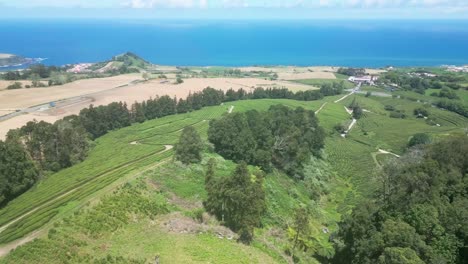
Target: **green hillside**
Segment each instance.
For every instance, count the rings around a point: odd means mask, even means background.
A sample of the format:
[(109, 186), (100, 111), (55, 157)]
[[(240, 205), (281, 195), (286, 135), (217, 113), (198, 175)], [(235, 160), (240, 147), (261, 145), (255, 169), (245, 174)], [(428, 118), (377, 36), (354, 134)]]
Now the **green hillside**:
[(126, 53), (115, 56), (110, 60), (94, 64), (88, 69), (98, 72), (115, 72), (124, 73), (135, 72), (139, 72), (143, 71), (152, 64), (135, 54), (130, 52)]
[[(301, 241), (308, 251), (298, 256), (304, 263), (317, 263), (321, 259), (331, 258), (336, 253), (329, 235), (338, 230), (338, 222), (351, 213), (352, 208), (365, 198), (369, 197), (379, 185), (377, 174), (382, 164), (389, 159), (388, 154), (379, 153), (379, 149), (400, 154), (405, 152), (408, 141), (414, 134), (423, 132), (429, 134), (436, 140), (463, 133), (468, 119), (454, 113), (434, 108), (428, 110), (439, 127), (413, 115), (413, 110), (420, 104), (401, 98), (353, 95), (337, 103), (333, 102), (342, 96), (334, 96), (315, 101), (298, 101), (286, 99), (263, 99), (228, 102), (188, 113), (167, 116), (113, 131), (95, 140), (94, 145), (83, 162), (48, 176), (0, 210), (0, 243), (4, 246), (23, 237), (39, 238), (18, 248), (0, 260), (1, 263), (151, 263), (158, 255), (162, 263), (286, 263), (291, 262), (292, 241), (296, 232), (293, 227), (295, 208), (302, 204), (311, 211), (310, 234)], [(266, 175), (264, 185), (266, 193), (267, 210), (262, 219), (262, 227), (256, 228), (253, 243), (249, 246), (236, 242), (237, 235), (204, 211), (203, 202), (207, 195), (205, 188), (205, 172), (209, 158), (216, 159), (216, 177), (228, 177), (237, 165), (215, 153), (209, 143), (205, 145), (202, 162), (198, 164), (184, 165), (174, 160), (172, 147), (176, 144), (184, 127), (194, 126), (206, 144), (210, 120), (220, 118), (231, 110), (235, 113), (251, 110), (264, 111), (278, 103), (292, 108), (301, 107), (315, 111), (322, 109), (316, 114), (326, 134), (325, 146), (321, 158), (312, 158), (306, 167), (305, 180), (295, 180), (278, 170), (274, 170)], [(335, 128), (337, 124), (351, 124), (351, 116), (344, 108), (355, 101), (366, 111), (344, 139)], [(148, 64), (129, 53), (112, 59), (130, 67), (143, 68)], [(386, 109), (388, 105), (407, 113), (407, 119), (392, 118)], [(321, 192), (318, 197), (311, 195), (311, 188), (318, 188)], [(250, 166), (251, 171), (258, 169)]]

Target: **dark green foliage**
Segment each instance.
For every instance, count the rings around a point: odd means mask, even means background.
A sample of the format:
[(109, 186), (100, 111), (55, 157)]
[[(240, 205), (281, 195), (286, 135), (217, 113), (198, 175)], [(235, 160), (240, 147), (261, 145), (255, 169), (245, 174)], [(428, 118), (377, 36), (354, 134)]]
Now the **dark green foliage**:
[(436, 106), (447, 110), (453, 112), (457, 113), (465, 117), (468, 117), (468, 106), (467, 104), (463, 102), (445, 99), (446, 100), (441, 100), (435, 103)]
[(224, 92), (221, 90), (217, 90), (213, 88), (209, 87), (207, 87), (203, 91), (202, 90), (203, 106), (209, 106), (220, 105), (224, 100)]
[(196, 163), (200, 162), (202, 158), (201, 153), (203, 147), (203, 143), (196, 129), (191, 126), (186, 126), (183, 130), (178, 143), (175, 147), (175, 159), (185, 164)]
[(337, 72), (339, 74), (341, 74), (349, 76), (354, 76), (365, 75), (365, 69), (361, 68), (339, 68)]
[(95, 107), (91, 104), (89, 108), (82, 109), (79, 115), (80, 121), (83, 126), (90, 135), (94, 139), (101, 136), (105, 134), (109, 131), (127, 126), (129, 126), (131, 123), (129, 112), (125, 103), (119, 102), (120, 103), (115, 102), (105, 106), (101, 106)]
[(21, 145), (15, 143), (10, 141), (4, 142), (0, 140), (0, 205), (4, 204), (18, 196), (32, 186), (37, 180), (39, 176), (39, 173), (28, 154)]
[(28, 154), (43, 171), (57, 171), (63, 168), (69, 167), (82, 161), (86, 156), (88, 148), (88, 142), (86, 132), (83, 127), (75, 124), (72, 117), (57, 121), (54, 125), (43, 121), (39, 122), (29, 122), (24, 126), (16, 130), (10, 130), (7, 136), (7, 141), (13, 142), (19, 145), (23, 145)]
[(4, 80), (21, 80), (21, 75), (19, 71), (11, 71), (4, 73), (2, 76)]
[(394, 111), (390, 112), (390, 113), (389, 117), (393, 118), (402, 119), (406, 118), (406, 114), (403, 112), (405, 111), (398, 110)]
[(236, 113), (228, 115), (218, 120), (211, 120), (208, 135), (210, 142), (214, 144), (215, 151), (227, 159), (231, 159), (237, 162), (243, 161), (256, 165), (261, 166), (264, 170), (269, 171), (272, 165), (284, 171), (293, 177), (302, 178), (302, 173), (303, 163), (308, 160), (311, 154), (317, 155), (323, 146), (324, 134), (323, 130), (318, 126), (318, 122), (313, 112), (299, 108), (292, 110), (285, 106), (278, 105), (272, 107), (266, 112), (249, 111), (245, 113)]
[(417, 133), (412, 137), (408, 143), (408, 147), (412, 147), (417, 145), (421, 145), (428, 144), (431, 142), (431, 139), (429, 135), (424, 133)]
[(351, 108), (353, 112), (352, 111), (353, 118), (358, 119), (360, 119), (361, 118), (363, 114), (363, 110), (356, 100), (357, 99), (353, 99), (352, 103), (349, 106), (350, 110)]
[(30, 66), (28, 67), (30, 68), (20, 71), (10, 71), (3, 74), (3, 79), (8, 80), (21, 80), (28, 79), (45, 78), (49, 78), (53, 72), (63, 72), (65, 68), (61, 68), (54, 66), (47, 66), (40, 64), (35, 64)]
[(395, 109), (395, 107), (391, 105), (385, 105), (384, 109), (388, 111), (394, 111)]
[(324, 95), (325, 96), (331, 96), (341, 94), (345, 88), (344, 80), (339, 82), (327, 83), (322, 84), (320, 88), (320, 93)]
[(451, 89), (447, 88), (443, 88), (439, 93), (432, 93), (431, 96), (441, 97), (451, 99), (460, 99), (456, 92)]
[(345, 132), (346, 131), (346, 127), (343, 124), (339, 123), (340, 124), (336, 124), (334, 127), (335, 131), (336, 131), (341, 134)]
[(252, 241), (254, 228), (260, 226), (261, 222), (261, 217), (266, 210), (265, 192), (263, 186), (263, 173), (259, 172), (255, 173), (255, 175), (251, 175), (245, 162), (241, 162), (236, 168), (232, 175), (227, 178), (213, 179), (211, 174), (213, 174), (213, 168), (210, 164), (206, 178), (206, 189), (208, 193), (208, 197), (204, 204), (207, 211), (214, 215), (226, 225), (234, 231), (240, 234), (240, 241), (247, 244)]
[(19, 82), (14, 82), (14, 83), (8, 86), (7, 87), (8, 90), (16, 89), (20, 89), (22, 88), (22, 84)]
[(418, 117), (427, 117), (429, 116), (429, 112), (426, 109), (422, 108), (417, 108), (415, 109), (414, 110), (414, 115)]
[(384, 167), (382, 178), (382, 187), (378, 192), (378, 199), (360, 204), (354, 209), (353, 213), (341, 223), (338, 237), (340, 241), (336, 243), (336, 255), (332, 263), (466, 263), (468, 256), (466, 249), (468, 238), (468, 229), (466, 224), (468, 220), (468, 199), (466, 175), (468, 168), (468, 137), (457, 137), (442, 141), (436, 144), (413, 150), (406, 155)]

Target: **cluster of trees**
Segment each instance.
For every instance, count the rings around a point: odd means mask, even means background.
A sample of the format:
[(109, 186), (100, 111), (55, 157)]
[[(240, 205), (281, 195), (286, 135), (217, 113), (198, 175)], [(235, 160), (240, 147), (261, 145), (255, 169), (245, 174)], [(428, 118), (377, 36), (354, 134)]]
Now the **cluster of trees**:
[(403, 72), (395, 71), (389, 71), (381, 75), (379, 82), (384, 83), (388, 82), (396, 84), (404, 89), (417, 92), (421, 94), (425, 94), (425, 89), (442, 89), (441, 93), (434, 93), (431, 95), (441, 97), (446, 97), (452, 99), (457, 99), (458, 96), (450, 89), (459, 89), (463, 87), (456, 82), (463, 82), (467, 79), (463, 76), (458, 76), (450, 74), (444, 74), (438, 75), (434, 77), (427, 77), (415, 76), (409, 75)]
[(56, 172), (63, 168), (69, 167), (85, 159), (89, 145), (87, 135), (85, 129), (70, 116), (53, 124), (42, 121), (40, 122), (33, 121), (18, 129), (9, 131), (7, 135), (6, 141), (10, 141), (23, 146), (29, 156), (38, 166), (41, 171), (49, 171)]
[(0, 141), (0, 207), (4, 205), (31, 187), (36, 182), (39, 177), (39, 172), (26, 151), (22, 146), (11, 141), (5, 141), (7, 142)]
[(361, 76), (366, 74), (366, 73), (365, 69), (361, 68), (339, 68), (337, 72), (337, 73), (349, 76)]
[(436, 80), (432, 79), (422, 78), (418, 76), (411, 76), (405, 73), (400, 72), (396, 71), (388, 71), (390, 72), (383, 73), (378, 81), (383, 83), (388, 82), (396, 84), (406, 90), (414, 91), (418, 93), (424, 94), (426, 89), (433, 88), (438, 88), (436, 87), (442, 88), (442, 84)]
[(325, 134), (322, 128), (318, 126), (318, 121), (313, 111), (309, 111), (302, 108), (298, 108), (294, 110), (282, 105), (274, 105), (266, 112), (258, 112), (254, 110), (243, 113), (236, 113), (227, 115), (220, 119), (210, 121), (208, 136), (210, 142), (214, 145), (215, 151), (225, 158), (233, 160), (237, 162), (244, 161), (250, 164), (257, 165), (266, 171), (270, 171), (274, 167), (282, 170), (292, 177), (303, 179), (303, 164), (310, 159), (310, 155), (319, 155), (319, 151), (323, 147)]
[(343, 81), (339, 81), (341, 82), (326, 83), (322, 84), (320, 88), (320, 93), (324, 95), (325, 96), (329, 96), (338, 95), (342, 93), (346, 87), (345, 86), (345, 82)]
[[(62, 68), (54, 66), (46, 66), (41, 64), (37, 64), (31, 66), (27, 69), (23, 71), (11, 71), (7, 72), (2, 75), (3, 79), (8, 80), (14, 81), (19, 80), (25, 80), (27, 79), (32, 81), (31, 85), (26, 85), (25, 88), (38, 87), (44, 87), (47, 85), (40, 80), (42, 79), (48, 79), (47, 83), (49, 87), (50, 86), (57, 85), (62, 85), (74, 81), (76, 78), (72, 75), (66, 72), (66, 68)], [(23, 87), (13, 87), (8, 89), (18, 89)]]
[(446, 99), (444, 99), (437, 101), (435, 104), (437, 107), (445, 109), (449, 111), (454, 112), (461, 115), (465, 117), (468, 117), (468, 106), (466, 103), (459, 101), (450, 100)]
[(336, 255), (331, 263), (465, 263), (468, 258), (468, 250), (466, 246), (468, 242), (468, 192), (468, 183), (466, 179), (468, 168), (468, 137), (456, 137), (435, 144), (413, 149), (407, 154), (384, 167), (381, 179), (382, 186), (374, 199), (363, 202), (354, 209), (352, 214), (340, 224), (340, 229), (335, 240), (336, 248)]
[(266, 211), (266, 204), (265, 191), (263, 187), (264, 172), (258, 171), (251, 174), (245, 162), (240, 162), (230, 177), (215, 177), (215, 162), (213, 158), (209, 160), (205, 180), (205, 188), (207, 192), (207, 198), (204, 202), (204, 208), (224, 224), (240, 235), (239, 241), (249, 244), (252, 241), (255, 227), (259, 227), (261, 223), (261, 217)]
[(360, 119), (361, 118), (363, 114), (363, 110), (362, 108), (356, 100), (355, 97), (349, 106), (350, 109), (352, 109), (352, 112), (353, 118), (358, 119)]
[(71, 117), (68, 117), (53, 124), (45, 122), (29, 122), (23, 127), (8, 132), (5, 142), (0, 141), (0, 205), (4, 205), (21, 194), (28, 189), (39, 179), (41, 175), (51, 172), (55, 172), (78, 163), (85, 159), (89, 146), (87, 134), (84, 128)]
[[(404, 110), (400, 110), (391, 105), (386, 105), (385, 104), (384, 109), (390, 112), (389, 117), (394, 118), (405, 119), (407, 116)], [(427, 115), (427, 111), (425, 109), (421, 108), (418, 108), (414, 110), (414, 114), (418, 117), (420, 113), (421, 115), (421, 116), (427, 116)], [(425, 113), (426, 115), (422, 115)]]
[[(264, 173), (260, 171), (251, 174), (246, 163), (242, 161), (237, 166), (230, 177), (216, 177), (215, 173), (216, 163), (213, 158), (208, 161), (207, 171), (205, 178), (205, 188), (207, 192), (207, 199), (203, 202), (206, 211), (215, 216), (225, 225), (240, 234), (239, 241), (248, 244), (253, 240), (254, 228), (259, 226), (261, 217), (266, 210), (265, 193), (263, 186)], [(178, 142), (175, 147), (175, 159), (185, 164), (198, 163), (202, 160), (202, 155), (203, 143), (195, 128), (188, 126), (183, 129)]]
[(451, 99), (460, 99), (456, 92), (451, 89), (447, 88), (444, 88), (439, 91), (441, 92), (435, 92), (431, 93), (431, 96), (438, 97), (446, 98)]
[(3, 74), (3, 79), (6, 80), (19, 80), (30, 79), (34, 77), (41, 78), (49, 78), (53, 72), (59, 72), (63, 71), (63, 68), (58, 67), (54, 66), (47, 66), (40, 64), (36, 64), (28, 67), (28, 69), (21, 71), (10, 71)]

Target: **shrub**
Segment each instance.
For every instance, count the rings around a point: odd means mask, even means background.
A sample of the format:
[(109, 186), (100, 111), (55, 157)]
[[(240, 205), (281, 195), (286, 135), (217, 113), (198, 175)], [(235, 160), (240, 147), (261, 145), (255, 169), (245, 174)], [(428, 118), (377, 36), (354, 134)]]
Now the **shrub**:
[(414, 109), (414, 115), (415, 115), (419, 117), (425, 117), (429, 116), (429, 114), (427, 110), (423, 108), (418, 108)]
[(11, 90), (12, 89), (20, 89), (22, 88), (22, 84), (19, 82), (14, 82), (14, 83), (8, 86), (7, 89)]
[(408, 147), (412, 147), (412, 146), (428, 144), (431, 142), (430, 136), (428, 134), (422, 133), (417, 133), (411, 138), (408, 144)]
[(395, 107), (391, 105), (385, 105), (384, 109), (388, 111), (394, 111), (395, 109)]
[(406, 114), (402, 112), (398, 111), (394, 111), (390, 113), (390, 117), (393, 118), (399, 118), (403, 119), (406, 118)]

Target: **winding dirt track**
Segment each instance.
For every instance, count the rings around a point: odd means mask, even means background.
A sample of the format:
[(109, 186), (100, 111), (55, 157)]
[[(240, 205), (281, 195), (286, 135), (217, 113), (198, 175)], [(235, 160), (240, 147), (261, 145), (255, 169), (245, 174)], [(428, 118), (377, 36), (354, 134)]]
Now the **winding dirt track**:
[[(11, 225), (33, 213), (42, 208), (74, 192), (78, 189), (90, 183), (91, 182), (84, 182), (84, 183), (67, 192), (48, 201), (39, 206), (32, 210), (18, 217), (6, 224), (0, 227), (0, 234), (7, 228)], [(22, 238), (0, 246), (0, 257), (4, 256), (17, 247), (31, 241), (39, 236), (42, 232), (42, 230), (37, 230)], [(143, 173), (147, 171), (155, 168), (167, 162), (167, 158), (154, 165), (139, 172), (137, 175), (141, 175)], [(161, 154), (173, 149), (173, 145), (165, 145), (165, 149), (150, 156)], [(117, 168), (120, 169), (129, 166), (141, 160), (139, 159), (133, 162), (129, 163), (124, 166)], [(105, 176), (114, 171), (109, 172), (92, 179), (96, 179)]]

